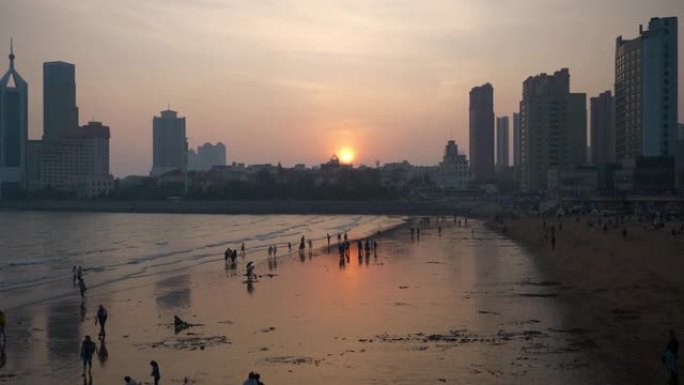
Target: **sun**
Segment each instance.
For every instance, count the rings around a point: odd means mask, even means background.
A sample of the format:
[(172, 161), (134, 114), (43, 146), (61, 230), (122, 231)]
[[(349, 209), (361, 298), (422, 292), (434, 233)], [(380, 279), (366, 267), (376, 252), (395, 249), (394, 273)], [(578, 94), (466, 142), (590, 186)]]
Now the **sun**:
[(345, 147), (338, 151), (338, 156), (341, 163), (346, 164), (351, 164), (354, 159), (355, 155), (353, 150), (349, 148)]

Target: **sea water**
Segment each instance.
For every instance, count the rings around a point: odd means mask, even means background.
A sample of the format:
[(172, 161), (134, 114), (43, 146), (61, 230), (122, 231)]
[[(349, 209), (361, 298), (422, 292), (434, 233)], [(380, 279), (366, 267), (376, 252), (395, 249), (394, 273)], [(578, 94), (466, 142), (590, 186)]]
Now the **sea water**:
[(266, 248), (275, 244), (283, 252), (289, 243), (296, 249), (302, 236), (312, 240), (315, 248), (327, 244), (327, 233), (335, 243), (338, 235), (347, 232), (350, 237), (365, 237), (403, 222), (403, 217), (346, 215), (214, 215), (34, 212), (0, 212), (0, 296), (5, 310), (70, 295), (72, 291), (60, 284), (71, 279), (73, 266), (81, 266), (89, 289), (148, 275), (160, 274), (222, 259), (226, 248), (238, 249), (245, 243), (247, 261), (258, 261), (266, 258)]

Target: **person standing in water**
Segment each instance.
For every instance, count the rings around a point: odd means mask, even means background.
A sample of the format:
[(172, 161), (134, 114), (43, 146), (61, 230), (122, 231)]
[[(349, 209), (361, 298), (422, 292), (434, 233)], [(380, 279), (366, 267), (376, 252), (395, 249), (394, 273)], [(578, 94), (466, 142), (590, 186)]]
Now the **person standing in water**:
[(100, 330), (98, 336), (102, 339), (104, 339), (106, 335), (105, 330), (105, 326), (108, 316), (107, 310), (105, 309), (103, 305), (99, 305), (99, 307), (96, 315), (95, 322), (96, 326), (99, 322), (100, 328)]
[(82, 343), (80, 355), (81, 359), (83, 363), (83, 369), (84, 375), (88, 366), (89, 373), (92, 369), (92, 358), (96, 350), (96, 344), (91, 340), (90, 336), (86, 335)]
[(154, 385), (158, 385), (159, 384), (160, 376), (160, 371), (159, 366), (157, 362), (153, 360), (153, 361), (149, 362), (152, 369), (152, 371), (150, 375), (153, 377), (154, 381)]

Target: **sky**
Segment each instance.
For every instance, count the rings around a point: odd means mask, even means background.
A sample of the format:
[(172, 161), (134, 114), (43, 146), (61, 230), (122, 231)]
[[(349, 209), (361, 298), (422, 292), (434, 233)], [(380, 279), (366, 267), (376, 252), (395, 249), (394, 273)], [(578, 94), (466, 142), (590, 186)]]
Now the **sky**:
[[(59, 60), (76, 64), (77, 99), (81, 125), (93, 119), (111, 126), (111, 165), (114, 176), (149, 173), (152, 156), (152, 118), (168, 106), (186, 118), (189, 147), (220, 141), (227, 145), (228, 162), (316, 165), (324, 162), (345, 146), (355, 151), (355, 164), (373, 164), (407, 160), (415, 165), (439, 163), (447, 140), (454, 138), (462, 152), (468, 153), (468, 91), (489, 81), (494, 86), (494, 107), (496, 116), (510, 115), (518, 109), (524, 78), (565, 67), (570, 68), (572, 92), (587, 92), (587, 99), (613, 87), (616, 36), (637, 37), (639, 24), (646, 26), (651, 17), (676, 16), (680, 18), (679, 50), (684, 53), (684, 0), (152, 0), (0, 0), (0, 47), (14, 37), (17, 70), (29, 84), (29, 137), (39, 139), (42, 135), (42, 62)], [(684, 122), (684, 93), (679, 89), (679, 120)], [(680, 53), (679, 74), (684, 77), (684, 58)], [(0, 71), (4, 72), (8, 65), (0, 54)]]

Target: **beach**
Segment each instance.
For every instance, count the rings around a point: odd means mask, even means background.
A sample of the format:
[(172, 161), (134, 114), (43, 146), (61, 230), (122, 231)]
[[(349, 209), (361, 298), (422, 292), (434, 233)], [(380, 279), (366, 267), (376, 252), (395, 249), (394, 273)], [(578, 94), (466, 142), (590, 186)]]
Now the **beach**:
[[(556, 297), (560, 287), (550, 280), (527, 249), (475, 220), (459, 225), (450, 219), (439, 234), (433, 218), (430, 226), (423, 227), (420, 238), (411, 238), (408, 227), (419, 227), (415, 220), (380, 235), (376, 252), (360, 258), (353, 242), (349, 259), (341, 263), (337, 249), (316, 248), (312, 254), (279, 248), (278, 258), (256, 258), (257, 282), (245, 282), (242, 256), (234, 270), (223, 262), (222, 253), (212, 260), (152, 274), (143, 274), (92, 287), (82, 308), (76, 288), (68, 295), (14, 307), (8, 318), (8, 338), (0, 374), (0, 382), (12, 384), (121, 384), (125, 375), (151, 384), (149, 360), (160, 362), (163, 383), (226, 384), (240, 384), (251, 370), (261, 373), (263, 383), (294, 384), (313, 382), (332, 384), (411, 384), (420, 383), (487, 384), (609, 384), (613, 374), (597, 357), (588, 337), (568, 316), (575, 313)], [(85, 335), (97, 336), (94, 314), (100, 303), (109, 311), (104, 352), (100, 341), (91, 376), (80, 377), (79, 345)], [(175, 314), (193, 325), (176, 334), (171, 322)], [(87, 271), (85, 281), (97, 279), (97, 269)], [(68, 289), (73, 285), (68, 275), (62, 285)]]
[[(558, 284), (554, 294), (570, 310), (566, 319), (584, 333), (591, 342), (589, 348), (596, 353), (598, 359), (607, 365), (621, 384), (642, 384), (665, 383), (665, 368), (661, 361), (670, 329), (681, 335), (684, 325), (684, 237), (680, 234), (672, 237), (671, 228), (679, 228), (680, 222), (667, 223), (660, 231), (653, 230), (649, 223), (639, 223), (635, 218), (617, 227), (607, 226), (606, 234), (598, 223), (601, 216), (564, 217), (560, 222), (557, 218), (528, 218), (505, 221), (506, 234), (523, 245), (535, 256), (535, 264), (551, 280)], [(549, 238), (545, 241), (542, 236), (545, 221), (547, 229), (555, 226), (556, 248), (552, 251)], [(502, 224), (491, 224), (492, 228), (502, 230)], [(593, 221), (593, 228), (587, 227), (587, 221)], [(621, 234), (624, 228), (627, 232), (626, 238)]]

